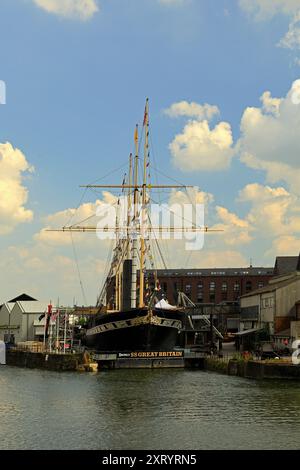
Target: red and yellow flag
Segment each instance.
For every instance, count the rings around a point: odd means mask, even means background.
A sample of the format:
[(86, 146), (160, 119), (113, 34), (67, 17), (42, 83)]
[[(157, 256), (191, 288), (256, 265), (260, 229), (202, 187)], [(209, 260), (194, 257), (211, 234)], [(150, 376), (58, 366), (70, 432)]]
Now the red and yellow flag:
[(138, 127), (136, 125), (134, 136), (134, 140), (136, 144), (138, 141)]

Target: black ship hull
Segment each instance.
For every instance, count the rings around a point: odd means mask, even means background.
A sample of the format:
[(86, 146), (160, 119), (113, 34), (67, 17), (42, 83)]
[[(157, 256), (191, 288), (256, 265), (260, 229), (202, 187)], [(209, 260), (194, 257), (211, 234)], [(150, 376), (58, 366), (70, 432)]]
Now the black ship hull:
[(85, 342), (86, 346), (95, 350), (104, 352), (121, 351), (171, 351), (176, 345), (178, 341), (178, 335), (182, 325), (183, 313), (178, 310), (170, 310), (154, 309), (151, 313), (146, 309), (134, 309), (129, 311), (103, 314), (96, 317), (93, 325), (87, 330)]

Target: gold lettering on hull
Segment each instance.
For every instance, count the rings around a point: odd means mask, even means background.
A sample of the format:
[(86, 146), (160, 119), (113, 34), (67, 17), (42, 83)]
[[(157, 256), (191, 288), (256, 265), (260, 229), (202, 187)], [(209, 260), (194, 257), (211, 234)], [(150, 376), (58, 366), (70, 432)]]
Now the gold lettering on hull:
[(183, 357), (183, 352), (181, 351), (144, 351), (142, 352), (131, 352), (130, 355), (131, 358), (148, 358), (177, 357)]

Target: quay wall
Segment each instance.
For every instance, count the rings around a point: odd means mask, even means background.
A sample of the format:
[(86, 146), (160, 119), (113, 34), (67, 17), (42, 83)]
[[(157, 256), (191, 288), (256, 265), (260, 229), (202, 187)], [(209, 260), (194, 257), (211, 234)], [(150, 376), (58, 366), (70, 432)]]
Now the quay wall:
[(83, 354), (49, 354), (42, 352), (39, 353), (35, 352), (12, 350), (7, 350), (6, 361), (7, 365), (14, 366), (32, 368), (36, 368), (49, 370), (56, 371), (74, 371), (78, 369), (79, 365), (83, 363)]
[(300, 367), (291, 363), (284, 363), (270, 362), (250, 360), (246, 361), (240, 360), (223, 360), (223, 359), (207, 357), (204, 361), (204, 369), (229, 375), (253, 379), (295, 379), (300, 380)]

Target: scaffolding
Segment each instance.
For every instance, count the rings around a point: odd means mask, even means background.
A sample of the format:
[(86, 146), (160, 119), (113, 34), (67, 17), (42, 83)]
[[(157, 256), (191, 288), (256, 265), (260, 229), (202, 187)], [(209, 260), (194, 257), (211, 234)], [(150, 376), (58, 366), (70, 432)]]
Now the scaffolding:
[(47, 352), (52, 353), (61, 354), (65, 354), (69, 352), (73, 349), (74, 341), (74, 326), (75, 324), (74, 309), (70, 308), (61, 307), (57, 307), (54, 309), (52, 309), (51, 314), (49, 321), (48, 332), (46, 329), (47, 322), (45, 322), (44, 344)]

